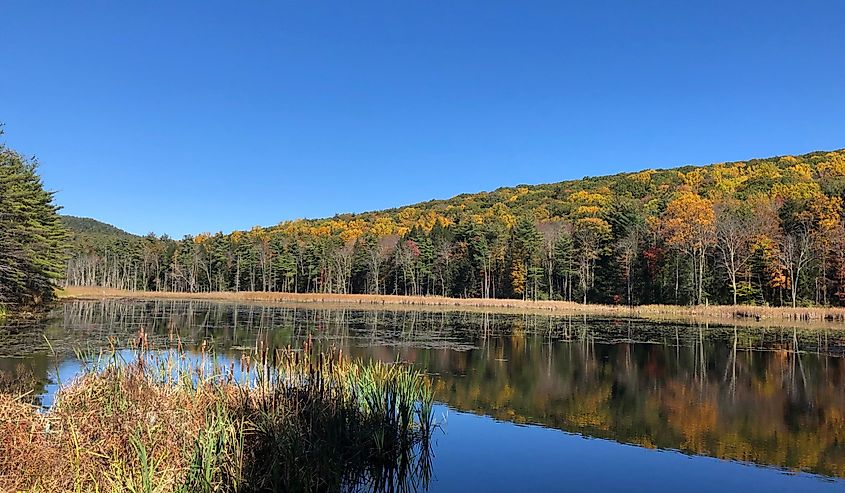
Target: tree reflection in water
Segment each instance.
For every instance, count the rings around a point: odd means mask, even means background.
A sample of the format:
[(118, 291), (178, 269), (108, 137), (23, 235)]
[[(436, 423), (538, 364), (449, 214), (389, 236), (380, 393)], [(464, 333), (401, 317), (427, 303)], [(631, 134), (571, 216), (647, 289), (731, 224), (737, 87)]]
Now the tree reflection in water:
[(311, 336), (322, 345), (340, 347), (348, 356), (393, 361), (400, 358), (428, 371), (435, 379), (437, 399), (456, 409), (475, 412), (518, 423), (530, 423), (651, 448), (675, 449), (690, 453), (845, 477), (845, 363), (842, 358), (845, 332), (832, 329), (741, 327), (721, 327), (620, 319), (534, 315), (506, 315), (489, 313), (355, 310), (338, 307), (240, 305), (208, 302), (162, 300), (145, 302), (76, 301), (63, 304), (43, 326), (4, 331), (0, 370), (11, 371), (23, 361), (39, 376), (41, 392), (54, 362), (43, 336), (51, 341), (60, 363), (73, 358), (73, 348), (105, 349), (112, 341), (121, 345), (142, 326), (162, 346), (177, 337), (189, 345), (212, 338), (220, 353), (236, 355), (260, 341), (273, 346), (296, 345)]

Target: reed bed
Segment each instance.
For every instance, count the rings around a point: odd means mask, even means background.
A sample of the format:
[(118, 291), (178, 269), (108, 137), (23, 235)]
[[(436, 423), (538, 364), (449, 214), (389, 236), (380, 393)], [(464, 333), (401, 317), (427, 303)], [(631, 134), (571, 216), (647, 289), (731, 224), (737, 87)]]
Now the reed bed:
[(207, 292), (199, 293), (132, 291), (87, 287), (69, 287), (59, 295), (65, 298), (88, 299), (118, 298), (135, 299), (188, 299), (269, 303), (301, 303), (354, 306), (362, 308), (421, 307), (428, 309), (497, 311), (516, 313), (574, 314), (628, 316), (644, 318), (673, 318), (732, 321), (763, 320), (788, 323), (818, 321), (822, 322), (845, 323), (845, 307), (783, 307), (740, 305), (706, 305), (690, 306), (668, 305), (644, 305), (638, 306), (587, 304), (563, 301), (538, 301), (511, 299), (452, 298), (436, 296), (419, 296), (301, 293), (257, 292)]
[(433, 395), (428, 377), (399, 364), (349, 362), (336, 352), (316, 352), (308, 342), (301, 350), (257, 348), (237, 362), (223, 362), (206, 349), (195, 355), (179, 350), (150, 351), (143, 333), (130, 359), (116, 350), (108, 357), (92, 358), (79, 378), (59, 390), (53, 408), (43, 411), (12, 392), (0, 392), (0, 491), (30, 491), (167, 492), (405, 490), (424, 489), (429, 477)]

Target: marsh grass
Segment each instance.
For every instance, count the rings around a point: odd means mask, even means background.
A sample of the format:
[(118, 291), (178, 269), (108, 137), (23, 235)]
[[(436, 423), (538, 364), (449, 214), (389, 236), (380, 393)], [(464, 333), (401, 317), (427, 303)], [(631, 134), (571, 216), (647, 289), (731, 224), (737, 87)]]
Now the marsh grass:
[(103, 299), (107, 298), (142, 299), (189, 299), (278, 304), (303, 304), (350, 307), (357, 309), (376, 309), (381, 310), (391, 307), (405, 309), (515, 313), (535, 313), (565, 315), (596, 315), (619, 316), (661, 320), (730, 322), (753, 325), (764, 319), (767, 323), (789, 326), (814, 322), (841, 327), (845, 319), (845, 307), (788, 307), (737, 305), (700, 305), (692, 306), (670, 305), (641, 305), (637, 306), (589, 304), (564, 301), (504, 299), (452, 298), (436, 296), (371, 295), (357, 294), (250, 292), (203, 292), (199, 293), (132, 291), (84, 287), (70, 287), (60, 293), (59, 297), (69, 299)]
[(146, 493), (180, 491), (333, 491), (362, 489), (384, 491), (423, 489), (429, 479), (433, 397), (430, 382), (424, 375), (398, 364), (350, 362), (337, 352), (317, 352), (308, 341), (301, 350), (258, 347), (237, 362), (221, 360), (203, 346), (199, 354), (189, 354), (180, 348), (152, 351), (142, 331), (129, 358), (121, 351), (85, 358), (89, 363), (79, 378), (59, 390), (54, 407), (44, 412), (10, 391), (0, 394), (0, 490), (55, 491), (126, 491)]

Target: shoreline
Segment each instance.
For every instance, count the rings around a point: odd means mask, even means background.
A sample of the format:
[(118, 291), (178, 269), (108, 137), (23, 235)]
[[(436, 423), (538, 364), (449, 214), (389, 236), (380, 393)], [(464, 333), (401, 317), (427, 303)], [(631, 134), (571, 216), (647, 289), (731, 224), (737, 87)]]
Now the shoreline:
[(91, 300), (114, 299), (141, 300), (193, 300), (280, 305), (315, 305), (327, 308), (372, 309), (394, 309), (430, 311), (460, 311), (563, 316), (580, 315), (616, 316), (664, 321), (679, 321), (765, 327), (770, 326), (845, 329), (845, 308), (734, 306), (712, 305), (701, 306), (645, 305), (632, 307), (615, 305), (585, 304), (562, 301), (537, 301), (510, 299), (451, 298), (435, 296), (371, 295), (355, 294), (256, 292), (211, 292), (191, 293), (123, 290), (93, 287), (69, 287), (58, 292), (59, 300)]

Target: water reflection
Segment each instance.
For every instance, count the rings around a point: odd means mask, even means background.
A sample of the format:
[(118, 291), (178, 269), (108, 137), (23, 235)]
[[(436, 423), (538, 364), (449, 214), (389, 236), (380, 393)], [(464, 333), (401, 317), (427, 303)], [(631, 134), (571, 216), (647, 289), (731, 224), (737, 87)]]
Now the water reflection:
[[(0, 333), (5, 342), (0, 357), (0, 369), (9, 371), (25, 362), (39, 380), (37, 391), (43, 393), (59, 367), (64, 379), (74, 372), (74, 347), (96, 351), (123, 345), (143, 326), (162, 347), (178, 339), (189, 345), (211, 338), (223, 354), (237, 354), (261, 341), (274, 346), (297, 345), (310, 336), (323, 345), (338, 347), (351, 356), (392, 361), (400, 358), (429, 371), (435, 378), (437, 398), (455, 409), (474, 412), (517, 423), (536, 423), (563, 430), (650, 448), (676, 449), (689, 453), (845, 477), (845, 332), (830, 329), (808, 330), (691, 326), (604, 318), (529, 316), (445, 312), (355, 310), (171, 301), (137, 302), (75, 302), (65, 303), (44, 326)], [(57, 356), (54, 360), (44, 336), (50, 341)]]

